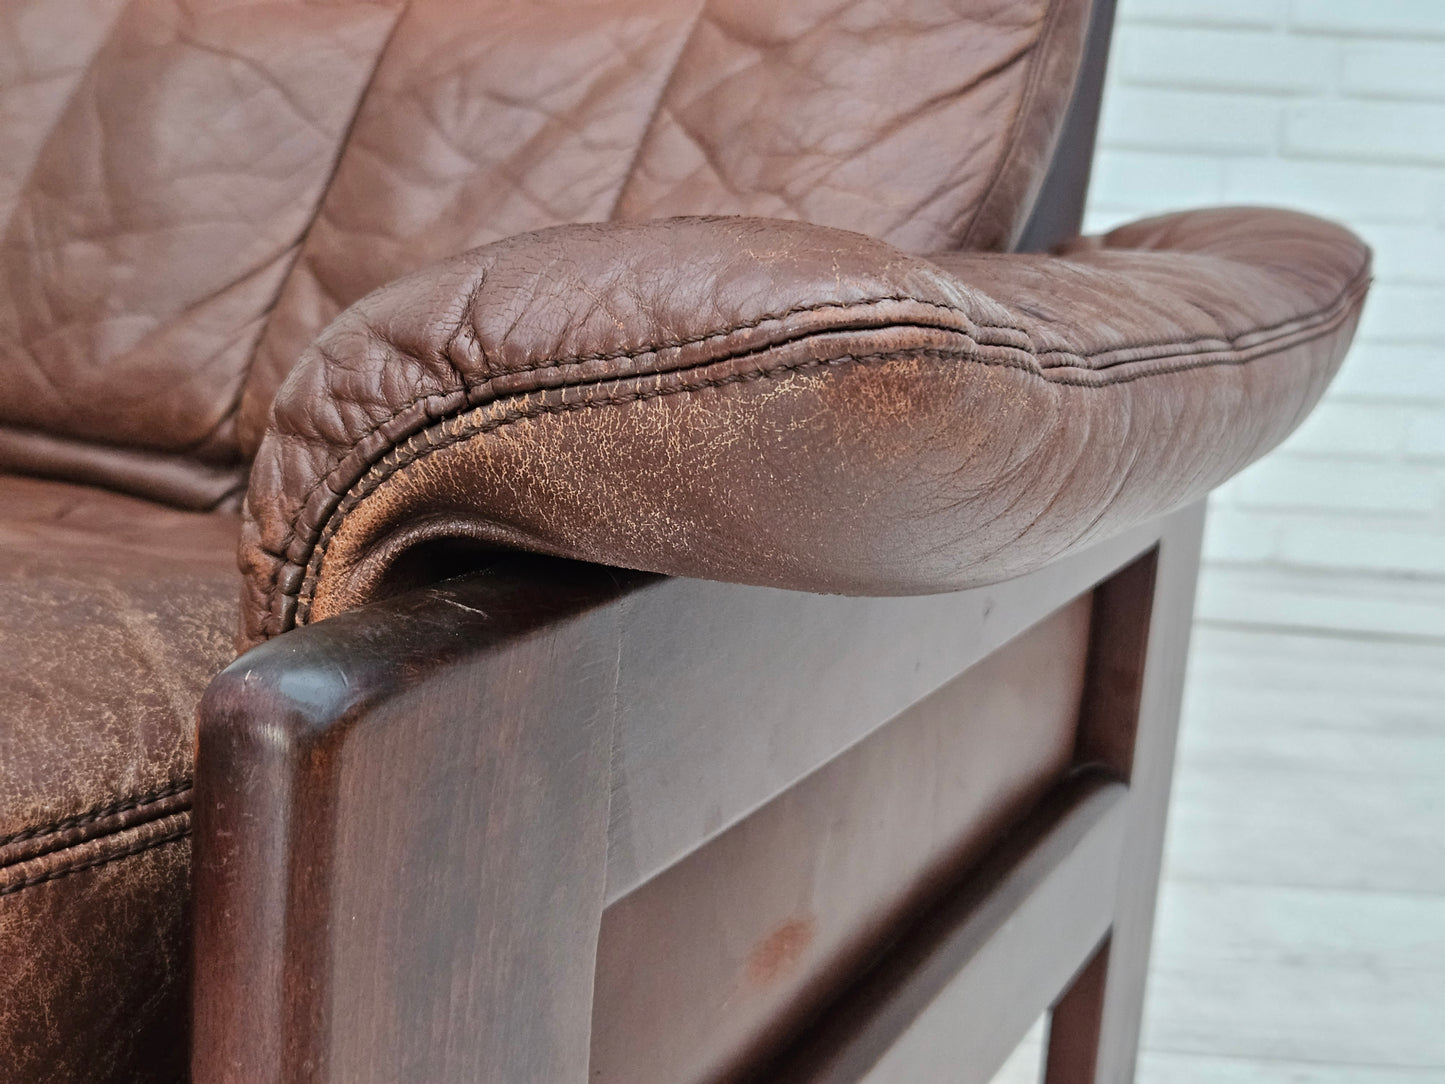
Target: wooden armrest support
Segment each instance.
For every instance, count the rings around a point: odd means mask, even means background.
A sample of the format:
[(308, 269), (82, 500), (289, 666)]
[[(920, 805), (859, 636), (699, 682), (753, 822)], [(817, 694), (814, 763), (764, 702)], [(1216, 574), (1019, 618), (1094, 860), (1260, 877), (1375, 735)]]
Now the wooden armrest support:
[[(588, 1079), (597, 942), (604, 909), (1071, 600), (1093, 589), (1091, 649), (1074, 758), (1129, 784), (1118, 870), (1089, 861), (1099, 900), (1114, 901), (1107, 942), (1055, 1007), (1049, 1084), (1092, 1084), (1126, 1079), (1135, 1048), (1201, 523), (1198, 506), (1151, 522), (1015, 581), (950, 595), (896, 599), (842, 598), (656, 577), (533, 557), (374, 604), (275, 638), (245, 655), (217, 679), (202, 703), (195, 805), (196, 979), (193, 1072), (196, 1084), (268, 1081), (578, 1083)], [(1009, 1020), (1041, 1012), (1056, 998), (1061, 955), (1043, 968)], [(992, 907), (1007, 889), (1002, 881), (968, 889)]]
[(196, 1004), (193, 1073), (196, 1082), (413, 1080), (554, 1081), (586, 1079), (594, 949), (603, 904), (617, 611), (604, 605), (641, 578), (590, 566), (530, 562), (403, 596), (269, 642), (242, 657), (217, 679), (202, 702), (196, 792)]

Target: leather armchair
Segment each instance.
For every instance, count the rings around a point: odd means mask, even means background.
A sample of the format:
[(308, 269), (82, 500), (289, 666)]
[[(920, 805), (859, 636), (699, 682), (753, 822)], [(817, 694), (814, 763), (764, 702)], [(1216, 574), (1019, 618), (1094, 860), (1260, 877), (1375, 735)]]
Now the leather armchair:
[(710, 2), (112, 4), (25, 0), (0, 27), (5, 136), (0, 313), (0, 1067), (11, 1080), (924, 1080), (985, 1079), (1037, 1014), (1052, 1008), (1049, 1084), (1127, 1079), (1132, 1072), (1204, 496), (1288, 435), (1319, 399), (1347, 349), (1369, 281), (1369, 251), (1344, 228), (1284, 210), (1186, 211), (1077, 239), (1112, 9), (1082, 0), (910, 0), (853, 7)]

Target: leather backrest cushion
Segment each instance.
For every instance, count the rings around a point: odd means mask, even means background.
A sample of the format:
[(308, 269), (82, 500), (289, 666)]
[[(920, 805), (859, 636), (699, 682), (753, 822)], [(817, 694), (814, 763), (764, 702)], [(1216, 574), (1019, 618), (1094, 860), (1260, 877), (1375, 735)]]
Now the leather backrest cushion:
[(345, 307), (373, 289), (436, 260), (525, 231), (566, 223), (703, 214), (745, 214), (797, 219), (864, 232), (912, 251), (1012, 246), (1046, 169), (1082, 52), (1089, 0), (607, 0), (603, 2), (476, 0), (463, 21), (453, 0), (412, 0), (380, 66), (333, 184), (267, 331), (241, 408), (242, 444), (254, 452), (278, 385), (310, 340)]
[(6, 0), (0, 21), (0, 352), (0, 424), (99, 444), (188, 451), (213, 462), (237, 457), (231, 419), (248, 362), (330, 176), (341, 142), (397, 13), (383, 3), (316, 4), (284, 0)]
[(96, 444), (151, 448), (222, 463), (253, 454), (277, 388), (303, 347), (346, 305), (403, 273), (485, 242), (556, 223), (706, 213), (764, 214), (856, 229), (914, 251), (1011, 246), (1044, 173), (1078, 64), (1089, 0), (789, 0), (429, 0), (319, 3), (300, 0), (13, 0), (0, 18), (0, 425)]

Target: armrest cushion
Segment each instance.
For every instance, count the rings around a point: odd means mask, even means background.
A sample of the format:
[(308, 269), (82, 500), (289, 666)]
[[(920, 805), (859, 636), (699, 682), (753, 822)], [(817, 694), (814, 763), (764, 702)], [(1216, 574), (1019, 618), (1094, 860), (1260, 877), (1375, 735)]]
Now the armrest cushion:
[(1344, 228), (1290, 212), (1238, 209), (1182, 214), (1136, 223), (1054, 255), (947, 254), (924, 260), (855, 234), (793, 222), (738, 218), (561, 227), (488, 245), (395, 282), (354, 305), (318, 339), (281, 390), (252, 475), (241, 561), (247, 581), (240, 646), (352, 607), (385, 590), (396, 558), (416, 545), (457, 538), (654, 571), (826, 592), (896, 595), (961, 588), (1021, 575), (1079, 546), (1196, 499), (1283, 439), (1315, 404), (1344, 355), (1368, 284), (1369, 250)]

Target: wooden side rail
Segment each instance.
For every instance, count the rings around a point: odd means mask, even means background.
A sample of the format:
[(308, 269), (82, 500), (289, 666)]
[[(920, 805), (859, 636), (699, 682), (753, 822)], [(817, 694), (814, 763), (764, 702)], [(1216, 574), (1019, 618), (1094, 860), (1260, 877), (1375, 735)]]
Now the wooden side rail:
[[(1065, 603), (1100, 583), (1078, 757), (1131, 784), (1117, 821), (1123, 857), (1098, 877), (1112, 938), (1059, 1003), (1050, 1084), (1127, 1079), (1135, 1039), (1201, 519), (1195, 508), (1153, 523), (1020, 580), (954, 595), (909, 599), (849, 599), (651, 577), (528, 558), (300, 629), (245, 655), (216, 680), (202, 707), (195, 813), (196, 950), (193, 1077), (196, 1082), (404, 1081), (562, 1084), (587, 1080), (597, 934), (605, 906), (672, 865)], [(1041, 966), (1057, 986), (1078, 966), (1076, 945)]]
[(990, 859), (919, 923), (780, 1064), (760, 1073), (756, 1079), (777, 1084), (838, 1084), (944, 1080), (942, 1065), (951, 1084), (986, 1084), (1039, 1015), (1093, 953), (1107, 932), (1115, 910), (1115, 883), (1105, 872), (1118, 869), (1126, 822), (1127, 787), (1095, 771), (1067, 782), (1002, 843)]

